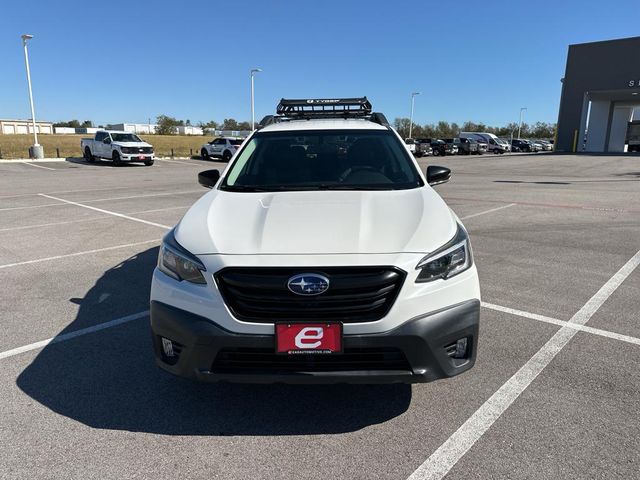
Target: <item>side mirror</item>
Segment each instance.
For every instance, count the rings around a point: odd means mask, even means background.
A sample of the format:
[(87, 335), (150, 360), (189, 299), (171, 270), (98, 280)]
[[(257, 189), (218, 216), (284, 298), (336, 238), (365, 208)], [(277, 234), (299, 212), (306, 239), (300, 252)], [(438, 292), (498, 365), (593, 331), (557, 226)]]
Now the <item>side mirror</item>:
[(428, 166), (426, 172), (427, 183), (432, 186), (448, 182), (451, 176), (451, 170), (445, 167), (437, 166)]
[(103, 139), (103, 143), (105, 144), (109, 144), (111, 143), (111, 139), (108, 137), (107, 137)]
[(198, 180), (199, 184), (206, 188), (213, 188), (219, 180), (220, 176), (220, 172), (216, 168), (211, 170), (207, 170), (199, 173), (198, 176)]

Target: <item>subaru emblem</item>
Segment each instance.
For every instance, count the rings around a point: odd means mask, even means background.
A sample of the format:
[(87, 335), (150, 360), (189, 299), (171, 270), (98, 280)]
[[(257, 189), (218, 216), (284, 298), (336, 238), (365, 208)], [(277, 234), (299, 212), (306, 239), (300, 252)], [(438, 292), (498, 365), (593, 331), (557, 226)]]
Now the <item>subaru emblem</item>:
[(288, 281), (287, 284), (288, 289), (295, 294), (309, 296), (318, 295), (324, 293), (329, 287), (329, 279), (321, 275), (310, 273), (305, 273), (292, 276)]

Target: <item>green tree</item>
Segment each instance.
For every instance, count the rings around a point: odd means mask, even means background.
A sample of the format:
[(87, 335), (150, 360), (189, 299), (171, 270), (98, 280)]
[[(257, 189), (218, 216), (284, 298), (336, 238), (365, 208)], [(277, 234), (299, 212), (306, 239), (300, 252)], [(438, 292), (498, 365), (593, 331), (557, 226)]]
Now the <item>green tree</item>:
[(196, 125), (203, 130), (203, 135), (207, 135), (209, 134), (205, 131), (208, 129), (218, 129), (219, 126), (217, 122), (213, 120), (206, 122), (201, 121)]
[(238, 122), (235, 119), (231, 118), (226, 118), (228, 119), (224, 119), (222, 127), (222, 129), (227, 130), (239, 130), (238, 126)]
[(92, 121), (88, 120), (86, 120), (82, 122), (81, 127), (84, 128), (93, 128), (93, 124)]
[[(410, 119), (405, 117), (395, 118), (393, 125), (398, 132), (402, 138), (409, 138), (409, 133)], [(422, 133), (421, 127), (417, 124), (413, 123), (411, 130), (412, 130), (411, 135), (415, 138), (419, 138)]]
[(177, 128), (180, 124), (180, 121), (172, 117), (165, 115), (159, 115), (156, 119), (157, 125), (156, 134), (161, 135), (175, 135), (177, 132)]
[(64, 122), (58, 122), (53, 124), (54, 127), (61, 127), (76, 128), (80, 128), (81, 126), (80, 122), (75, 119), (70, 121)]

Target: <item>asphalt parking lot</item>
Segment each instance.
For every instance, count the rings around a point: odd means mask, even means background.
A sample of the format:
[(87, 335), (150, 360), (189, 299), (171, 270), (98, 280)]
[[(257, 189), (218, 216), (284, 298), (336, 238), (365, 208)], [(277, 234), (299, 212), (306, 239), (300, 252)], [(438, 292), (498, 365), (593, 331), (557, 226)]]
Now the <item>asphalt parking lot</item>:
[(196, 172), (225, 165), (197, 160), (158, 160), (153, 167), (131, 166), (116, 168), (101, 162), (0, 163), (0, 392), (0, 478), (394, 478), (637, 478), (640, 467), (640, 314), (640, 156), (582, 156), (539, 154), (518, 156), (425, 158), (419, 163), (448, 165), (454, 172), (450, 183), (436, 187), (469, 229), (484, 296), (478, 362), (471, 371), (454, 379), (421, 385), (359, 386), (203, 385), (172, 377), (153, 365), (147, 316), (150, 279), (162, 235), (205, 190), (197, 184)]

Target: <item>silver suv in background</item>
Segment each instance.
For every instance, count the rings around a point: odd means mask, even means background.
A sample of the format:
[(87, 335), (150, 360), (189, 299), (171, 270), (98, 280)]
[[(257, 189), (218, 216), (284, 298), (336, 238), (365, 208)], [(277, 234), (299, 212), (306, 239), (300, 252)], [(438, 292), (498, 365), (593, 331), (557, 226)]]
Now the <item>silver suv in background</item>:
[(223, 161), (228, 162), (243, 143), (244, 139), (235, 137), (219, 137), (205, 144), (201, 147), (201, 157), (208, 160), (212, 157), (221, 158)]

